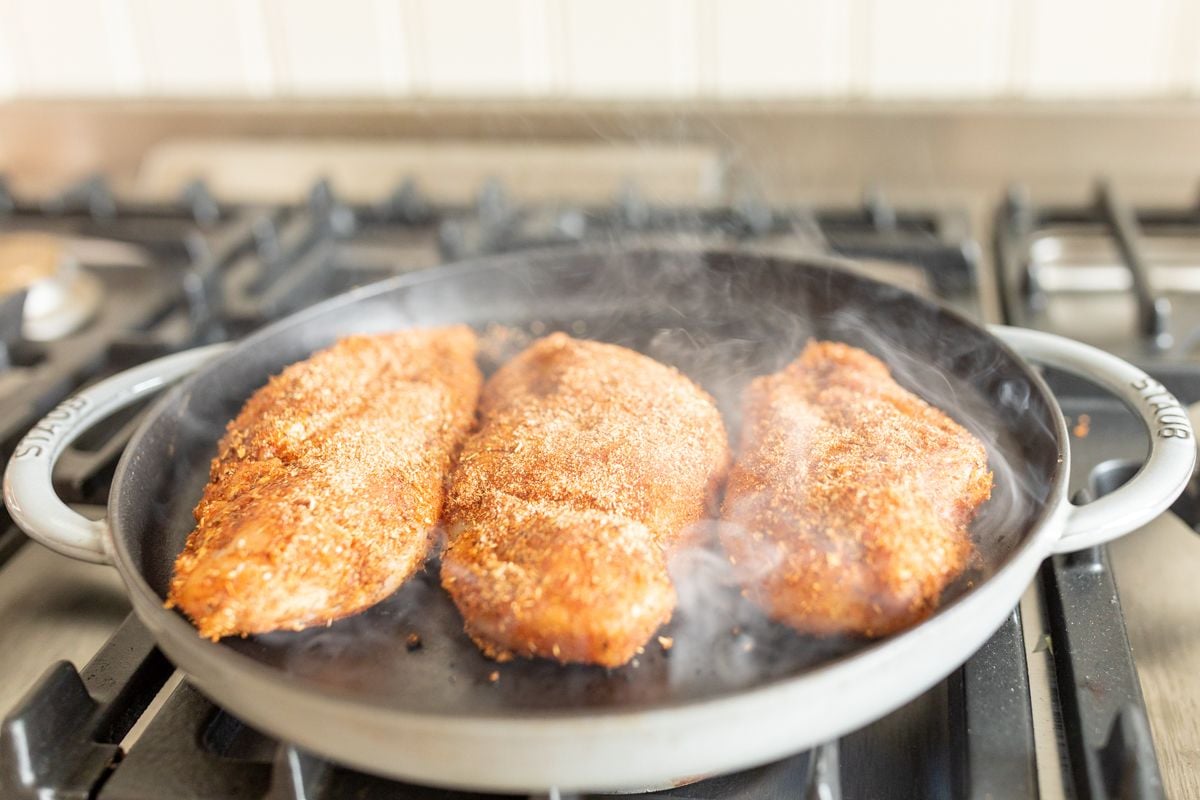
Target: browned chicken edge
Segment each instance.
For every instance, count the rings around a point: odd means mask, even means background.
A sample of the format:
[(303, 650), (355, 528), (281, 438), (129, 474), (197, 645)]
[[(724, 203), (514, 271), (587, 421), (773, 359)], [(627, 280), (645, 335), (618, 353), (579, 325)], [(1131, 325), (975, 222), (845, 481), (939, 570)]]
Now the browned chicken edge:
[(882, 636), (915, 624), (933, 612), (945, 587), (963, 572), (974, 552), (968, 526), (994, 485), (984, 445), (954, 420), (896, 383), (883, 362), (860, 349), (839, 343), (814, 340), (784, 371), (754, 379), (743, 396), (743, 434), (725, 494), (720, 538), (746, 594), (773, 618), (807, 634)]
[(482, 379), (475, 361), (477, 336), (464, 326), (349, 337), (282, 371), (254, 394), (228, 426), (210, 470), (210, 480), (195, 510), (196, 526), (177, 559), (166, 606), (182, 609), (206, 638), (301, 629), (353, 615), (388, 597), (425, 562), (441, 512), (452, 457), (472, 424)]

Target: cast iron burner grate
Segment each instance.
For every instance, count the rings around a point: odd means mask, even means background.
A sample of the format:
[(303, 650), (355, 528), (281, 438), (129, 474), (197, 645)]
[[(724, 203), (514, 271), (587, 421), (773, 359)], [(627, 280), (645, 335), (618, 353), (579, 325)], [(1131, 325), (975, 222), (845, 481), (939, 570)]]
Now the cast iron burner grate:
[(1173, 207), (1147, 207), (1128, 202), (1111, 182), (1103, 179), (1096, 184), (1092, 197), (1075, 204), (1042, 204), (1035, 201), (1023, 186), (1012, 186), (996, 215), (994, 247), (1006, 319), (1014, 324), (1053, 331), (1094, 344), (1137, 362), (1176, 362), (1194, 360), (1200, 347), (1200, 202)]
[[(0, 225), (59, 228), (149, 244), (155, 266), (132, 291), (168, 275), (170, 287), (143, 311), (133, 293), (112, 292), (109, 303), (128, 324), (119, 334), (91, 339), (86, 371), (72, 372), (43, 397), (31, 385), (18, 395), (36, 399), (19, 419), (9, 422), (15, 435), (81, 382), (190, 344), (242, 334), (282, 315), (360, 284), (474, 254), (617, 240), (712, 242), (801, 253), (830, 252), (866, 260), (881, 274), (914, 285), (979, 318), (978, 251), (959, 212), (895, 209), (877, 192), (868, 192), (861, 208), (776, 210), (750, 200), (722, 209), (662, 208), (627, 190), (608, 208), (526, 207), (511, 202), (497, 183), (483, 188), (474, 207), (438, 207), (407, 182), (376, 204), (348, 206), (319, 182), (304, 202), (280, 208), (218, 204), (201, 184), (189, 186), (178, 203), (132, 204), (113, 197), (102, 181), (88, 181), (45, 203), (27, 203), (0, 191)], [(0, 727), (0, 796), (7, 798), (129, 800), (155, 798), (250, 800), (286, 798), (482, 798), (475, 795), (401, 784), (352, 771), (263, 736), (212, 704), (178, 676), (138, 621), (130, 616), (81, 672), (65, 662), (53, 665)], [(909, 705), (858, 732), (776, 764), (651, 795), (671, 799), (897, 797), (1025, 798), (1039, 793), (1034, 730), (1020, 612), (1016, 609), (999, 631), (963, 668)], [(1079, 798), (1160, 797), (1162, 792), (1119, 607), (1110, 604), (1111, 577), (1102, 553), (1056, 561), (1045, 573), (1063, 726), (1068, 733), (1071, 781)], [(103, 503), (107, 478), (137, 416), (114, 419), (68, 456), (61, 482), (70, 500)], [(1114, 676), (1105, 703), (1097, 705), (1082, 695), (1082, 680), (1096, 668)], [(9, 353), (22, 353), (22, 342), (4, 338)]]

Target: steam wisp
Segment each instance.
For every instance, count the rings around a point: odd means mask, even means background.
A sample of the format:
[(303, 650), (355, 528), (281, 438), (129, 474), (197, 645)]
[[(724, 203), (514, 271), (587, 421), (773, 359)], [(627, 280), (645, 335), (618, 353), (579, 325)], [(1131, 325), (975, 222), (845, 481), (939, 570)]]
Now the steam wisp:
[[(813, 338), (840, 340), (865, 349), (887, 363), (897, 381), (961, 423), (986, 446), (996, 488), (970, 530), (979, 556), (970, 574), (945, 594), (944, 603), (992, 573), (1015, 547), (1045, 495), (1045, 472), (1020, 458), (1022, 447), (1011, 420), (1041, 418), (1028, 410), (1035, 401), (1031, 387), (1003, 361), (999, 351), (983, 352), (978, 338), (966, 337), (935, 313), (915, 313), (901, 290), (872, 288), (870, 297), (840, 297), (831, 282), (828, 297), (816, 285), (799, 292), (785, 273), (770, 284), (732, 262), (718, 270), (690, 241), (679, 241), (666, 258), (630, 256), (622, 246), (598, 258), (603, 264), (572, 277), (571, 292), (551, 289), (549, 298), (484, 328), (484, 370), (493, 370), (534, 338), (554, 330), (626, 345), (679, 368), (711, 392), (724, 416), (735, 448), (740, 435), (741, 391), (753, 377), (782, 368)], [(769, 621), (744, 596), (717, 541), (718, 519), (710, 519), (700, 542), (674, 554), (671, 568), (679, 599), (673, 621), (628, 666), (614, 671), (519, 660), (499, 666), (483, 657), (463, 634), (461, 620), (437, 583), (437, 562), (377, 608), (328, 628), (232, 643), (302, 678), (360, 690), (404, 708), (471, 712), (634, 707), (710, 697), (802, 671), (871, 644), (863, 639), (806, 637)], [(416, 632), (423, 646), (410, 652), (404, 642)], [(811, 279), (797, 267), (796, 282)], [(913, 342), (933, 343), (928, 353)]]

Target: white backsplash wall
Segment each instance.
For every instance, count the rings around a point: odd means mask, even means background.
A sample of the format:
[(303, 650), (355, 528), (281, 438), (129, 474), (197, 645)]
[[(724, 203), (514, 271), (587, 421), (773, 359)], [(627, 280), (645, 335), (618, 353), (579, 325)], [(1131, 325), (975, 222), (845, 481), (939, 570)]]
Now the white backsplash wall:
[(1200, 5), (1194, 0), (0, 0), (0, 98), (57, 96), (172, 97), (559, 97), (661, 99), (723, 98), (1072, 98), (1200, 96)]

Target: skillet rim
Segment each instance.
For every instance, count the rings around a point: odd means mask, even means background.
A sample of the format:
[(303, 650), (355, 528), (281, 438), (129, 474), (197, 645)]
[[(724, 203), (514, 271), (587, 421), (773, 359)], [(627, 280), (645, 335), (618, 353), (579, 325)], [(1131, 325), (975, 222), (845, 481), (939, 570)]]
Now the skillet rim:
[[(1016, 568), (1029, 552), (1040, 547), (1039, 562), (1050, 554), (1044, 542), (1050, 520), (1062, 511), (1069, 465), (1068, 430), (1056, 398), (1041, 374), (1024, 358), (982, 325), (942, 302), (863, 274), (853, 259), (832, 256), (774, 253), (768, 248), (747, 249), (733, 246), (652, 244), (613, 248), (610, 244), (575, 247), (554, 246), (518, 252), (480, 256), (393, 277), (358, 287), (300, 310), (256, 330), (174, 386), (153, 402), (117, 462), (108, 505), (108, 529), (116, 568), (130, 596), (131, 604), (156, 637), (169, 637), (192, 661), (221, 658), (234, 670), (251, 672), (256, 679), (287, 683), (291, 689), (352, 705), (367, 713), (382, 713), (416, 722), (462, 724), (527, 724), (575, 722), (587, 719), (621, 720), (717, 704), (803, 682), (815, 675), (880, 657), (880, 653), (939, 619), (950, 610), (983, 593), (1002, 574)], [(781, 675), (744, 688), (734, 688), (698, 698), (676, 699), (618, 709), (577, 708), (555, 709), (501, 709), (485, 712), (411, 710), (371, 701), (368, 694), (319, 682), (267, 664), (238, 651), (200, 637), (193, 626), (177, 612), (163, 607), (163, 600), (132, 562), (121, 528), (121, 502), (132, 461), (153, 424), (201, 379), (237, 359), (240, 354), (283, 329), (369, 298), (429, 282), (463, 278), (473, 272), (503, 268), (507, 263), (586, 257), (669, 257), (678, 255), (742, 257), (784, 262), (797, 269), (821, 269), (846, 274), (856, 281), (902, 295), (982, 336), (1003, 353), (1037, 391), (1050, 411), (1058, 457), (1048, 482), (1048, 492), (1016, 545), (997, 569), (916, 625), (795, 674)], [(146, 619), (143, 614), (153, 613), (156, 623)], [(176, 667), (190, 673), (184, 663)]]

